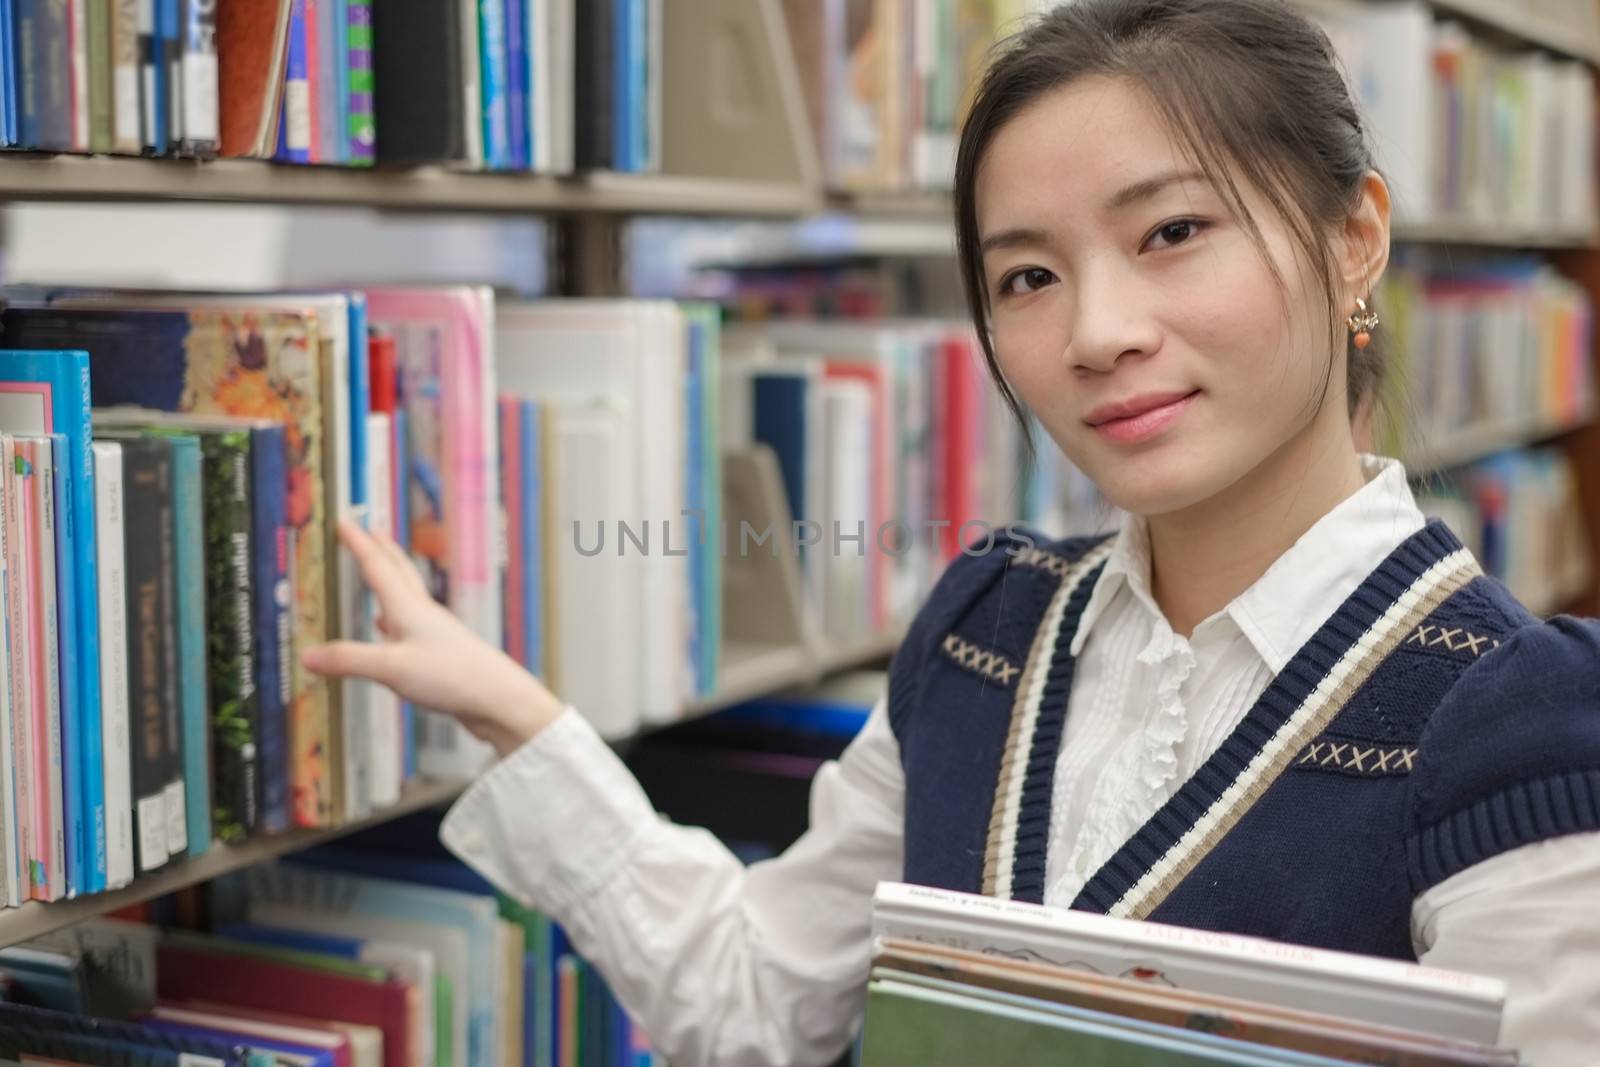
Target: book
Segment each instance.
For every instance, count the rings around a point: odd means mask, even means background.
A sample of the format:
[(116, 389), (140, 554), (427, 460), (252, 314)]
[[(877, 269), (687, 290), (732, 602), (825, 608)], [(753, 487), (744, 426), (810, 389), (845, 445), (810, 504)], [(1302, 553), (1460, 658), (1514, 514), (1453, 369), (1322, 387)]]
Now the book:
[(21, 44), (17, 49), (16, 79), (19, 98), (19, 144), (32, 149), (71, 151), (73, 146), (69, 24), (67, 3), (56, 0), (15, 0), (14, 11), (16, 38)]
[[(26, 801), (26, 793), (18, 789), (16, 759), (28, 757), (26, 752), (18, 753), (14, 744), (13, 717), (21, 712), (12, 705), (11, 674), (10, 595), (9, 550), (8, 535), (9, 495), (0, 484), (0, 625), (4, 626), (5, 639), (0, 644), (0, 887), (6, 907), (17, 907), (27, 895), (18, 805)], [(6, 444), (0, 444), (0, 464), (4, 463)], [(0, 466), (0, 482), (3, 482), (3, 466)]]
[(259, 823), (261, 722), (258, 694), (257, 643), (255, 629), (258, 599), (254, 587), (253, 563), (257, 557), (253, 543), (251, 433), (247, 426), (139, 409), (109, 408), (95, 412), (96, 425), (106, 430), (116, 427), (163, 435), (176, 442), (196, 441), (203, 470), (203, 500), (196, 498), (204, 543), (193, 572), (202, 579), (204, 626), (192, 632), (207, 634), (197, 680), (205, 696), (199, 716), (210, 728), (185, 735), (201, 742), (200, 759), (188, 756), (189, 782), (203, 767), (207, 804), (203, 832), (229, 844), (247, 839)]
[(30, 497), (26, 482), (29, 472), (25, 449), (11, 433), (0, 434), (4, 465), (0, 473), (6, 498), (7, 600), (7, 655), (10, 662), (12, 747), (15, 796), (14, 812), (19, 894), (23, 899), (32, 899), (34, 882), (43, 880), (43, 850), (40, 846), (36, 798), (44, 780), (37, 767), (39, 749), (35, 739), (34, 691), (35, 677), (33, 647), (36, 632), (32, 624), (33, 571), (30, 562), (30, 546), (35, 537), (26, 515)]
[(1266, 1002), (1288, 1008), (1335, 1013), (1361, 1021), (1487, 1044), (1496, 1041), (1507, 987), (1499, 980), (1388, 960), (1184, 927), (1131, 920), (886, 881), (878, 886), (873, 901), (872, 936), (897, 938), (1063, 966), (1074, 966), (1117, 977), (1155, 975), (1172, 987)]
[[(282, 104), (289, 22), (292, 0), (274, 0), (268, 3), (219, 4), (216, 11), (216, 44), (219, 80), (219, 155), (227, 157), (271, 158), (276, 149)], [(128, 3), (132, 0), (113, 0), (118, 3)]]
[[(89, 139), (88, 150), (97, 153), (110, 153), (113, 145), (113, 113), (111, 43), (111, 0), (86, 0), (85, 13), (87, 24), (88, 50), (87, 54)], [(6, 42), (0, 41), (1, 48)]]
[[(288, 462), (287, 495), (294, 567), (295, 639), (321, 643), (334, 633), (328, 582), (328, 539), (325, 441), (335, 413), (325, 413), (324, 386), (318, 366), (319, 325), (313, 312), (254, 308), (242, 297), (241, 306), (174, 311), (145, 308), (69, 307), (6, 310), (2, 320), (9, 337), (31, 339), (42, 347), (78, 343), (89, 350), (95, 406), (130, 404), (163, 410), (269, 418), (284, 423)], [(297, 825), (324, 825), (331, 819), (336, 792), (330, 742), (333, 727), (329, 688), (310, 672), (296, 671), (290, 725), (294, 815)]]
[(183, 753), (183, 835), (170, 835), (173, 851), (195, 856), (206, 853), (213, 835), (212, 804), (212, 739), (208, 661), (211, 617), (207, 606), (208, 592), (205, 491), (202, 480), (202, 443), (193, 435), (171, 435), (173, 467), (175, 613)]
[(143, 147), (143, 110), (141, 100), (143, 93), (143, 42), (140, 35), (140, 0), (111, 0), (110, 52), (112, 67), (112, 147), (116, 153), (138, 155)]
[(376, 159), (377, 141), (375, 104), (376, 82), (374, 68), (373, 0), (346, 0), (347, 49), (346, 138), (349, 144), (349, 164), (355, 166), (372, 166)]
[(98, 569), (101, 689), (107, 852), (107, 889), (121, 888), (132, 881), (134, 870), (133, 806), (130, 775), (130, 708), (126, 590), (122, 447), (119, 443), (94, 441), (93, 446), (96, 526), (95, 539)]
[(418, 164), (464, 160), (467, 156), (466, 122), (462, 46), (462, 5), (472, 7), (472, 25), (476, 28), (476, 0), (446, 0), (438, 3), (374, 5), (372, 16), (374, 81), (382, 88), (375, 97), (376, 157), (381, 163)]
[(176, 727), (168, 728), (168, 713), (176, 715), (177, 695), (167, 652), (175, 634), (167, 624), (171, 589), (166, 561), (170, 559), (171, 530), (171, 444), (163, 439), (132, 436), (119, 440), (123, 453), (125, 537), (124, 562), (126, 577), (129, 645), (128, 682), (132, 727), (131, 775), (137, 868), (141, 874), (163, 867), (171, 854), (166, 821), (167, 791), (180, 766)]
[(575, 60), (574, 99), (575, 114), (584, 118), (574, 125), (574, 164), (577, 169), (612, 169), (618, 162), (615, 154), (617, 101), (616, 90), (616, 65), (621, 59), (615, 54), (616, 32), (616, 0), (575, 4), (574, 37)]
[(182, 154), (198, 158), (207, 158), (219, 153), (221, 135), (220, 66), (218, 44), (220, 8), (227, 6), (204, 0), (183, 0), (179, 56), (181, 95), (178, 111), (181, 117), (179, 150)]
[(74, 785), (70, 777), (63, 726), (59, 593), (56, 581), (57, 562), (54, 442), (52, 436), (19, 436), (18, 443), (26, 449), (30, 495), (27, 505), (33, 542), (30, 561), (36, 599), (30, 604), (35, 628), (35, 744), (40, 746), (37, 757), (44, 789), (42, 796), (36, 796), (36, 813), (42, 833), (43, 879), (35, 881), (35, 899), (51, 902), (67, 895), (68, 839), (66, 820), (69, 795)]
[(96, 557), (93, 464), (89, 416), (90, 376), (88, 356), (80, 351), (0, 350), (0, 429), (23, 433), (61, 434), (64, 438), (66, 540), (71, 555), (61, 562), (70, 569), (71, 598), (64, 618), (72, 628), (66, 647), (72, 708), (65, 737), (70, 763), (65, 769), (72, 803), (69, 812), (68, 840), (76, 890), (92, 893), (106, 888), (105, 776), (100, 699), (98, 592)]

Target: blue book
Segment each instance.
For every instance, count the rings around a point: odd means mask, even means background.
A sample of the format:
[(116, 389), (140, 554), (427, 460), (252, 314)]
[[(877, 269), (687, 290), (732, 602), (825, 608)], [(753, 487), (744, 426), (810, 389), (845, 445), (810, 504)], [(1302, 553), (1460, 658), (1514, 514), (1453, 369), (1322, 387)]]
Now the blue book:
[(632, 49), (633, 27), (632, 10), (633, 0), (608, 0), (613, 10), (611, 41), (613, 61), (611, 71), (613, 121), (611, 131), (612, 168), (619, 172), (630, 172), (635, 169), (631, 156), (631, 148), (633, 140), (631, 126), (636, 117), (632, 96)]
[(650, 146), (650, 114), (649, 85), (655, 74), (650, 69), (650, 49), (649, 0), (631, 0), (631, 28), (629, 62), (632, 115), (630, 153), (630, 170), (641, 172), (648, 169)]
[(287, 449), (284, 425), (264, 422), (252, 425), (251, 452), (253, 576), (252, 589), (255, 600), (257, 695), (259, 716), (258, 811), (261, 829), (274, 834), (288, 829), (291, 821), (290, 755), (288, 725), (293, 680), (292, 647), (293, 612), (291, 543), (287, 501)]
[(0, 351), (0, 393), (6, 397), (0, 408), (0, 431), (62, 434), (70, 473), (70, 557), (61, 557), (58, 568), (70, 566), (73, 572), (72, 639), (62, 644), (73, 649), (76, 708), (70, 721), (64, 717), (64, 753), (74, 753), (63, 772), (74, 782), (77, 801), (69, 818), (68, 864), (78, 864), (77, 890), (86, 894), (106, 888), (106, 828), (99, 675), (99, 597), (94, 533), (95, 523), (89, 363), (86, 351)]
[(223, 938), (354, 960), (359, 960), (364, 943), (362, 939), (245, 922), (224, 922), (216, 925), (213, 932)]
[[(336, 1067), (335, 1053), (332, 1049), (298, 1044), (255, 1034), (246, 1034), (220, 1026), (215, 1027), (195, 1025), (148, 1017), (140, 1024), (155, 1031), (181, 1039), (199, 1039), (240, 1045), (257, 1052), (285, 1053), (291, 1056), (299, 1067)], [(279, 1064), (285, 1061), (274, 1056)]]
[(71, 149), (72, 127), (67, 16), (67, 4), (47, 0), (13, 0), (16, 38), (31, 45), (15, 49), (15, 88), (20, 99), (20, 144), (24, 148), (66, 150)]
[(523, 623), (526, 640), (525, 652), (527, 669), (538, 677), (545, 673), (541, 607), (544, 595), (543, 573), (539, 563), (543, 553), (541, 532), (544, 488), (540, 475), (541, 453), (541, 407), (537, 401), (525, 400), (521, 402), (522, 412), (520, 447), (524, 487), (522, 495), (521, 544), (514, 547), (524, 558)]
[[(391, 425), (395, 441), (393, 455), (402, 459), (392, 465), (393, 485), (391, 491), (391, 499), (396, 521), (396, 543), (404, 550), (409, 550), (410, 519), (407, 471), (403, 457), (409, 455), (407, 414), (398, 408), (391, 413)], [(417, 776), (416, 714), (414, 705), (407, 701), (401, 704), (401, 723), (403, 747), (403, 776), (406, 781), (412, 780)]]
[(158, 72), (158, 97), (156, 119), (156, 153), (162, 155), (175, 154), (181, 146), (182, 112), (182, 75), (183, 25), (182, 0), (156, 0), (154, 42)]
[(345, 4), (324, 0), (316, 7), (316, 97), (310, 103), (317, 116), (315, 141), (312, 148), (312, 161), (319, 164), (341, 165), (346, 160), (341, 156), (340, 117), (342, 104), (347, 106), (346, 94), (341, 90), (348, 80), (340, 76), (341, 70), (348, 70), (347, 50), (341, 46), (340, 26)]
[(63, 434), (54, 433), (49, 436), (52, 458), (56, 566), (59, 692), (63, 727), (62, 754), (63, 817), (66, 827), (65, 879), (67, 897), (74, 897), (82, 890), (85, 867), (90, 861), (84, 816), (82, 741), (80, 731), (70, 725), (81, 721), (77, 689), (81, 671), (78, 661), (75, 580), (75, 568), (67, 562), (75, 558), (76, 534), (71, 525), (71, 461)]
[(506, 34), (505, 0), (478, 0), (480, 40), (483, 137), (485, 161), (488, 170), (506, 170), (511, 166), (507, 107), (508, 85), (508, 46)]
[(342, 294), (348, 298), (350, 427), (351, 431), (350, 453), (352, 466), (350, 477), (352, 503), (358, 507), (370, 503), (372, 498), (368, 484), (369, 464), (366, 423), (371, 403), (370, 357), (367, 302), (365, 292), (350, 291)]
[(807, 498), (807, 443), (809, 431), (807, 413), (810, 385), (804, 374), (773, 372), (752, 375), (753, 403), (753, 434), (756, 440), (771, 447), (776, 454), (793, 521), (801, 521), (810, 517), (814, 503)]
[(285, 62), (285, 82), (279, 126), (279, 141), (276, 157), (280, 161), (305, 164), (310, 162), (310, 108), (316, 105), (310, 98), (306, 0), (293, 0), (290, 13)]
[(18, 84), (16, 79), (13, 34), (14, 5), (9, 0), (0, 3), (0, 142), (7, 146), (17, 145), (17, 98)]
[(210, 754), (211, 750), (207, 648), (204, 501), (201, 446), (198, 437), (175, 434), (168, 439), (172, 442), (172, 481), (176, 555), (176, 606), (179, 683), (183, 737), (183, 766), (188, 856), (202, 856), (209, 848), (212, 835)]
[(527, 0), (505, 0), (505, 31), (507, 42), (507, 81), (506, 104), (510, 166), (518, 170), (529, 170), (532, 164), (529, 118), (529, 97), (531, 57), (529, 53), (528, 21), (530, 16)]
[[(347, 0), (334, 0), (335, 37), (329, 46), (334, 53), (335, 81), (328, 91), (335, 99), (334, 105), (336, 121), (335, 130), (329, 141), (335, 153), (334, 162), (347, 167), (354, 162), (354, 153), (351, 118), (350, 5)], [(352, 347), (355, 343), (355, 335), (352, 335)]]

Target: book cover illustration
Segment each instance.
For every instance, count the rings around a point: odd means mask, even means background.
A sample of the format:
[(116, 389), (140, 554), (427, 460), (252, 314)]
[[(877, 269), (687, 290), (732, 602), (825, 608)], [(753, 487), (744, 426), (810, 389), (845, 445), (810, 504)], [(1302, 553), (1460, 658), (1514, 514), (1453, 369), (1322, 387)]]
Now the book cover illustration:
[[(170, 411), (249, 416), (283, 423), (287, 472), (287, 524), (294, 570), (294, 635), (303, 642), (324, 642), (331, 634), (327, 584), (326, 496), (324, 489), (324, 408), (318, 368), (319, 340), (315, 316), (309, 312), (218, 309), (182, 311), (56, 307), (45, 309), (10, 309), (3, 316), (7, 336), (19, 343), (24, 337), (35, 347), (69, 345), (89, 350), (95, 406), (133, 405)], [(295, 823), (308, 826), (326, 825), (332, 814), (329, 750), (330, 712), (327, 686), (311, 672), (295, 669), (290, 717), (292, 796)]]

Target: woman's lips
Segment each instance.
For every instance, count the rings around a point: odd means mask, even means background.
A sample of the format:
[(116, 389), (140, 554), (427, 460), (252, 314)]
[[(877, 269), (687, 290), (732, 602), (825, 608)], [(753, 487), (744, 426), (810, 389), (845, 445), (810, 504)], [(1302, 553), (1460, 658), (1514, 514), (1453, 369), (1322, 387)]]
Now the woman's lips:
[(1135, 444), (1154, 438), (1173, 425), (1199, 392), (1195, 392), (1140, 396), (1122, 403), (1102, 406), (1091, 411), (1086, 421), (1103, 437), (1120, 444)]

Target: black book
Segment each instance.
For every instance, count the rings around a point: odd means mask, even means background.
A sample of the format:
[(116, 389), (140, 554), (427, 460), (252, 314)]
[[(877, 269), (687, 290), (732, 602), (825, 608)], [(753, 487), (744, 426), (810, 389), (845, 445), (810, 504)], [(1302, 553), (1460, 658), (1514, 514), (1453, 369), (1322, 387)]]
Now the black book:
[(609, 0), (598, 2), (580, 1), (576, 6), (575, 42), (574, 129), (575, 166), (579, 169), (611, 169), (614, 165), (614, 111), (615, 107), (614, 64), (620, 60), (615, 54), (615, 4)]
[(375, 89), (376, 155), (380, 163), (415, 164), (462, 160), (466, 153), (464, 83), (463, 79), (460, 4), (477, 0), (374, 0), (372, 9)]
[(129, 706), (131, 718), (131, 764), (137, 868), (141, 873), (162, 867), (168, 860), (168, 810), (173, 782), (182, 782), (181, 712), (179, 706), (175, 614), (175, 520), (173, 504), (171, 442), (162, 438), (131, 435), (102, 435), (122, 443), (124, 460), (124, 511), (127, 608)]

